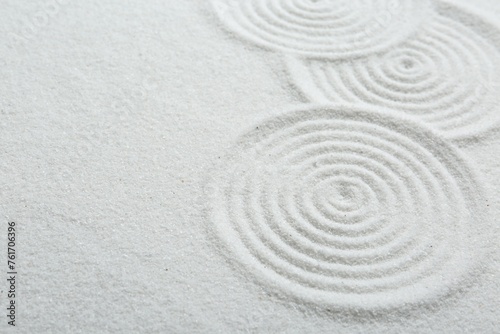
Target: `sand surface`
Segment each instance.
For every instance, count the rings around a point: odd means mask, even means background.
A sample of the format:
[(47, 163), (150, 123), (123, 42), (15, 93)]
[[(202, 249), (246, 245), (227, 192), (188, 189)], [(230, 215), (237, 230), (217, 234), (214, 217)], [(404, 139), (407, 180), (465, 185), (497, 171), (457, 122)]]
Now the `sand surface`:
[[(0, 13), (0, 137), (1, 141), (0, 188), (1, 309), (0, 332), (42, 333), (500, 333), (500, 241), (498, 228), (500, 183), (500, 2), (491, 0), (355, 1), (297, 0), (76, 1), (72, 0), (20, 1), (5, 0)], [(17, 223), (16, 329), (8, 325), (7, 227), (12, 220)]]

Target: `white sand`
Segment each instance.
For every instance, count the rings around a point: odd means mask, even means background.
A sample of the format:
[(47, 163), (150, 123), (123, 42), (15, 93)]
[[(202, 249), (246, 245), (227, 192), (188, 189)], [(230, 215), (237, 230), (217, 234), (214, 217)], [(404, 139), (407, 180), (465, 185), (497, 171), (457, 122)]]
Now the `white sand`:
[(484, 251), (476, 245), (489, 246), (491, 223), (486, 213), (487, 199), (474, 171), (459, 151), (424, 126), (381, 109), (356, 108), (348, 105), (301, 108), (276, 117), (252, 129), (224, 158), (219, 168), (220, 175), (210, 185), (207, 192), (213, 199), (208, 206), (219, 236), (241, 264), (272, 290), (282, 290), (290, 299), (341, 311), (367, 311), (387, 313), (392, 309), (401, 312), (405, 308), (426, 303), (436, 303), (443, 297), (451, 294), (472, 275), (478, 275), (473, 269), (483, 261)]
[[(228, 333), (240, 332), (335, 333), (496, 333), (500, 327), (500, 256), (497, 218), (500, 214), (500, 134), (497, 127), (500, 39), (495, 23), (500, 17), (500, 3), (493, 0), (447, 2), (466, 5), (465, 10), (434, 1), (401, 1), (399, 7), (390, 1), (360, 1), (375, 7), (354, 7), (344, 0), (328, 19), (329, 0), (271, 0), (275, 7), (262, 6), (263, 0), (249, 0), (244, 10), (236, 0), (203, 0), (100, 1), (48, 0), (40, 2), (7, 0), (2, 3), (0, 57), (1, 84), (0, 127), (2, 154), (0, 164), (2, 231), (0, 246), (5, 261), (7, 220), (18, 223), (18, 259), (17, 331), (21, 333)], [(283, 2), (298, 13), (316, 8), (318, 30), (300, 28), (308, 16), (275, 15)], [(3, 279), (0, 308), (7, 308), (7, 282)], [(0, 333), (11, 331), (4, 314), (0, 323)], [(341, 19), (332, 32), (331, 17)], [(333, 106), (313, 106), (309, 103), (337, 103)], [(369, 18), (383, 18), (373, 27)], [(379, 76), (363, 76), (373, 70)], [(339, 37), (337, 44), (324, 42)]]

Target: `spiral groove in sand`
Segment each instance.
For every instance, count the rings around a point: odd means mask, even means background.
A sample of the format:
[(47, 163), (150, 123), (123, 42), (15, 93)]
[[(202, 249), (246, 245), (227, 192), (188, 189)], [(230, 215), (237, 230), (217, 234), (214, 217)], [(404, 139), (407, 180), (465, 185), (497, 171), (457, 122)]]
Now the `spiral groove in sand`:
[(438, 136), (411, 120), (399, 118), (393, 113), (341, 106), (320, 106), (291, 112), (265, 122), (243, 136), (223, 161), (211, 187), (211, 219), (219, 236), (238, 265), (261, 282), (298, 301), (330, 307), (354, 309), (383, 309), (424, 302), (447, 294), (463, 280), (475, 261), (475, 249), (484, 219), (481, 208), (484, 203), (480, 187), (466, 162), (457, 151)]
[(500, 52), (489, 41), (465, 25), (452, 18), (437, 14), (433, 21), (416, 36), (382, 54), (352, 61), (336, 62), (289, 58), (288, 63), (295, 84), (311, 99), (318, 102), (353, 103), (365, 103), (373, 105), (393, 108), (417, 117), (445, 134), (449, 138), (463, 138), (480, 133), (499, 121), (497, 109), (500, 104), (500, 97), (498, 93), (500, 76)]
[(338, 59), (355, 56), (362, 56), (383, 50), (401, 41), (415, 31), (433, 10), (429, 0), (270, 0), (212, 0), (216, 11), (219, 17), (229, 30), (259, 46), (295, 54), (332, 59)]

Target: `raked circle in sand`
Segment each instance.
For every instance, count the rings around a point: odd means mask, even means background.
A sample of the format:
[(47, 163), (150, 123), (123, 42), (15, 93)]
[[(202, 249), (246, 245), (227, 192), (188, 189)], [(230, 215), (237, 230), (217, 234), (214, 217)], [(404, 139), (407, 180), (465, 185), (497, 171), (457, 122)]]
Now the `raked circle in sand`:
[(376, 310), (425, 303), (450, 294), (466, 280), (476, 262), (487, 232), (485, 209), (487, 205), (474, 173), (460, 153), (438, 135), (420, 124), (389, 111), (345, 106), (316, 106), (292, 111), (264, 122), (243, 135), (222, 161), (210, 187), (210, 211), (211, 221), (230, 258), (243, 270), (275, 292), (301, 303), (310, 303), (334, 309)]
[[(451, 139), (462, 139), (478, 134), (498, 124), (500, 100), (500, 52), (496, 47), (500, 41), (500, 34), (496, 28), (487, 25), (476, 17), (464, 13), (455, 8), (446, 7), (441, 14), (436, 14), (420, 32), (400, 45), (394, 47), (384, 53), (361, 59), (338, 62), (334, 62), (288, 57), (287, 63), (294, 83), (314, 102), (353, 103), (365, 103), (377, 106), (390, 107), (419, 118)], [(487, 31), (489, 35), (483, 37), (481, 31)], [(461, 23), (463, 19), (467, 24)]]
[(312, 57), (335, 59), (363, 56), (384, 50), (393, 45), (400, 42), (416, 31), (433, 11), (430, 0), (244, 0), (212, 0), (216, 12), (229, 31), (259, 46), (274, 50)]

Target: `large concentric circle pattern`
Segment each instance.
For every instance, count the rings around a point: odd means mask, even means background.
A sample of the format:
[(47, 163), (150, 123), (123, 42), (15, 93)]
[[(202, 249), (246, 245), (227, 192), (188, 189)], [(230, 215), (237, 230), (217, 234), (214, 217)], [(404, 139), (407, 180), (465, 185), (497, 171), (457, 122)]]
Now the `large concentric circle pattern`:
[(449, 294), (468, 279), (480, 257), (478, 251), (486, 239), (487, 227), (486, 203), (480, 183), (466, 159), (439, 135), (411, 119), (403, 118), (393, 111), (340, 105), (322, 105), (293, 110), (263, 122), (241, 136), (216, 169), (209, 187), (210, 221), (227, 254), (240, 269), (271, 290), (299, 302), (340, 309), (377, 310), (429, 302)]

